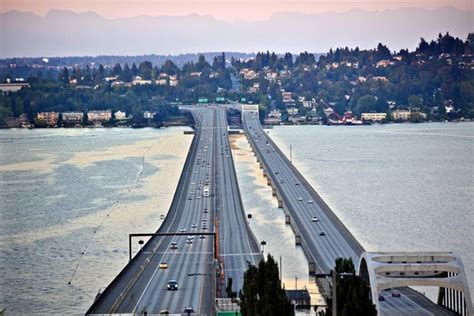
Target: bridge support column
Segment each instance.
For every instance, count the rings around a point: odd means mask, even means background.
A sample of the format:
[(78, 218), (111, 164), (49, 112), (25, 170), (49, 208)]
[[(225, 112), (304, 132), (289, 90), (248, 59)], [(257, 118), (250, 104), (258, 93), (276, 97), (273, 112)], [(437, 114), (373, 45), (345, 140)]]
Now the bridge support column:
[(282, 200), (279, 199), (278, 202), (278, 208), (283, 208), (283, 204)]
[[(259, 165), (260, 165), (260, 169), (264, 170), (262, 169), (264, 169), (263, 163), (260, 162)], [(265, 172), (264, 173), (265, 175)]]
[[(275, 188), (273, 186), (272, 189), (272, 194), (273, 196), (277, 196), (277, 193)], [(268, 184), (271, 185), (271, 183)]]
[(290, 215), (285, 215), (285, 222), (286, 224), (290, 224), (291, 222)]
[(295, 235), (295, 244), (297, 245), (301, 245), (301, 235)]
[[(271, 186), (271, 181), (269, 177), (267, 177), (267, 185), (270, 186)], [(272, 193), (273, 193), (273, 192), (272, 191)]]
[(308, 263), (309, 273), (310, 275), (314, 275), (316, 272), (316, 266), (314, 262), (310, 262)]

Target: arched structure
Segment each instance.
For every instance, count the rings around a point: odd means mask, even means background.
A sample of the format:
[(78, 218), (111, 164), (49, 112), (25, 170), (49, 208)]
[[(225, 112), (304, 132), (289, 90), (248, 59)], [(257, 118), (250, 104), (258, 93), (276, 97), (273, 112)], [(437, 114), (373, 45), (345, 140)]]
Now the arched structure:
[(359, 276), (369, 282), (371, 289), (371, 298), (380, 314), (381, 308), (378, 298), (382, 291), (387, 289), (414, 286), (422, 286), (439, 287), (438, 304), (461, 315), (474, 315), (472, 301), (463, 265), (459, 256), (451, 252), (402, 252), (392, 253), (380, 252), (376, 253), (364, 252), (361, 256), (358, 267), (358, 272)]

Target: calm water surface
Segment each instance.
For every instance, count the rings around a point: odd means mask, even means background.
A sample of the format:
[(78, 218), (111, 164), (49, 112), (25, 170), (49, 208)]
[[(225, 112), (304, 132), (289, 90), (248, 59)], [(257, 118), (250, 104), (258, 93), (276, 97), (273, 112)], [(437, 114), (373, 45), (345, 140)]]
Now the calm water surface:
[(161, 223), (159, 217), (167, 211), (192, 138), (183, 134), (184, 128), (167, 129), (72, 129), (4, 130), (0, 132), (0, 309), (6, 308), (8, 314), (83, 314), (91, 304), (98, 290), (108, 284), (128, 261), (128, 234), (135, 232), (154, 232)]

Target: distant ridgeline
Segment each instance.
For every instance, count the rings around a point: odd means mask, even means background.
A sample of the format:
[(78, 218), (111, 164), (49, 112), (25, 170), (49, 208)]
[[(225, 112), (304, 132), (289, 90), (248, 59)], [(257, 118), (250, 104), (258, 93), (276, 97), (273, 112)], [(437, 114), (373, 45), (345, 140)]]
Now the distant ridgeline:
[[(294, 56), (290, 53), (279, 55), (268, 51), (255, 54), (225, 53), (190, 54), (175, 56), (161, 56), (155, 55), (128, 57), (113, 56), (48, 58), (16, 58), (0, 60), (0, 127), (24, 126), (77, 126), (92, 125), (159, 126), (168, 119), (180, 115), (176, 105), (184, 103), (219, 103), (231, 100), (259, 104), (262, 120), (269, 124), (306, 124), (317, 123), (340, 124), (355, 124), (373, 121), (409, 121), (474, 119), (474, 33), (464, 40), (446, 34), (428, 42), (422, 39), (415, 51), (402, 50), (394, 53), (381, 43), (373, 50), (338, 48), (320, 56), (306, 52)], [(106, 111), (108, 120), (94, 120), (91, 111)]]

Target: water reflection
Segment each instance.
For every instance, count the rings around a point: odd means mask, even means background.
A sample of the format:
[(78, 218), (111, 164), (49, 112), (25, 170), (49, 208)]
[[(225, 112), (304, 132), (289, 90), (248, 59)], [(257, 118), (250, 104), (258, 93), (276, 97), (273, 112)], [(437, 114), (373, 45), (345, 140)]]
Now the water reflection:
[(3, 203), (0, 207), (0, 278), (0, 303), (9, 313), (82, 314), (87, 310), (99, 289), (108, 285), (128, 261), (128, 234), (136, 232), (153, 232), (161, 225), (160, 215), (165, 213), (171, 202), (192, 137), (183, 134), (182, 128), (156, 130), (152, 129), (135, 130), (115, 129), (91, 130), (87, 129), (67, 130), (9, 130), (0, 132), (0, 199)]

